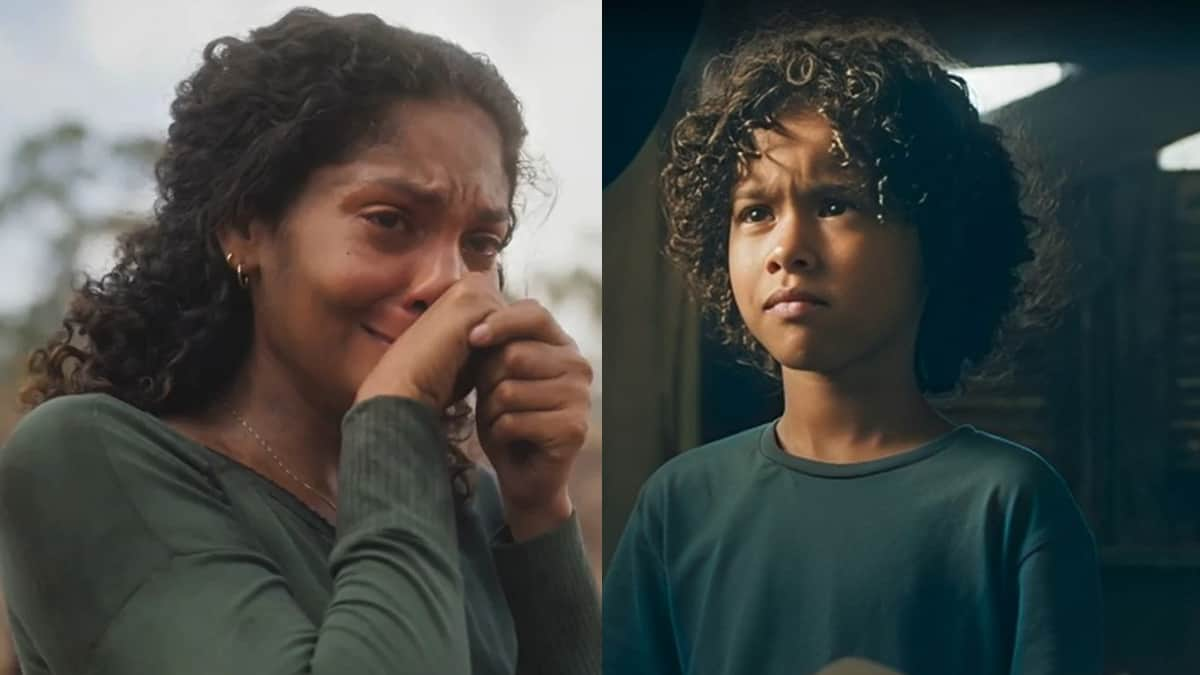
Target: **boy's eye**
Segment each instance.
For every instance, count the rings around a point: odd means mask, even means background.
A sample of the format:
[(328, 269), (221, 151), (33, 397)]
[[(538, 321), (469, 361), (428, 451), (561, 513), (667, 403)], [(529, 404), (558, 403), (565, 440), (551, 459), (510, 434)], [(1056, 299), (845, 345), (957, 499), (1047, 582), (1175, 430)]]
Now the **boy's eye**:
[(846, 212), (855, 208), (854, 204), (844, 199), (832, 198), (822, 199), (821, 205), (818, 211), (818, 217), (823, 218), (837, 217), (846, 213)]
[(757, 223), (769, 220), (772, 216), (772, 212), (770, 208), (762, 205), (753, 205), (742, 210), (738, 217), (738, 222), (751, 223)]

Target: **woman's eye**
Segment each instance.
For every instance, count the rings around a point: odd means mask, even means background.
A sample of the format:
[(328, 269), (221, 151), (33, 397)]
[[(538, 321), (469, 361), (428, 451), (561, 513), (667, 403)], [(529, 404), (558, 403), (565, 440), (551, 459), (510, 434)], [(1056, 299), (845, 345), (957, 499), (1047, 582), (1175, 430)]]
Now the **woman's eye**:
[(738, 222), (751, 223), (757, 223), (767, 221), (773, 216), (770, 208), (762, 205), (753, 205), (742, 210), (738, 217)]
[(476, 235), (467, 237), (464, 243), (464, 247), (468, 252), (472, 254), (490, 258), (498, 256), (504, 247), (504, 243), (499, 237), (490, 234), (486, 235)]
[(395, 210), (384, 210), (366, 213), (362, 217), (374, 224), (387, 229), (404, 229), (407, 223), (402, 213)]
[(825, 218), (840, 216), (844, 214), (848, 211), (855, 208), (854, 204), (844, 199), (830, 198), (823, 200), (818, 211), (818, 217)]

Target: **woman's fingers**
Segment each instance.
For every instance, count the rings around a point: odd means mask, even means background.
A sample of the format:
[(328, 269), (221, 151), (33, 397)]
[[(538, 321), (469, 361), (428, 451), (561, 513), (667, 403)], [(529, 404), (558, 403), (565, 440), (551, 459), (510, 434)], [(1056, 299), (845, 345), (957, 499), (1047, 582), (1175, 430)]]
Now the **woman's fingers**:
[(589, 396), (588, 390), (582, 389), (565, 375), (551, 378), (530, 380), (522, 379), (504, 379), (492, 388), (488, 395), (479, 397), (476, 415), (479, 424), (486, 427), (492, 427), (498, 418), (506, 413), (546, 411), (555, 411), (586, 403)]
[(573, 341), (562, 329), (550, 313), (537, 302), (531, 299), (524, 299), (502, 308), (490, 314), (472, 329), (469, 336), (471, 346), (481, 348), (499, 345), (518, 339), (533, 340), (556, 345), (572, 345)]
[(532, 380), (551, 379), (566, 376), (573, 376), (583, 381), (581, 386), (588, 387), (591, 381), (591, 367), (572, 345), (554, 345), (532, 340), (517, 340), (492, 349), (479, 362), (476, 374), (476, 390), (480, 397), (487, 397), (494, 388), (505, 380)]
[[(548, 463), (562, 463), (565, 469), (572, 461), (585, 440), (588, 428), (587, 417), (570, 408), (554, 410), (519, 411), (504, 411), (489, 424), (487, 435), (490, 441), (484, 449), (499, 472), (503, 466), (524, 463), (531, 459), (536, 458)], [(562, 480), (566, 478), (564, 469)]]

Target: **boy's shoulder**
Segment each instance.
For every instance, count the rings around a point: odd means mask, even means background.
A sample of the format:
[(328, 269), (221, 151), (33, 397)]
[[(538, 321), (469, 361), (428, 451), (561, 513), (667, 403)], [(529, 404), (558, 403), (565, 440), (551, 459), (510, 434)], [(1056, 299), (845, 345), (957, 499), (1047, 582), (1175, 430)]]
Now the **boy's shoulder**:
[(1090, 535), (1082, 512), (1067, 482), (1048, 460), (1035, 450), (1019, 443), (969, 426), (966, 433), (961, 433), (953, 451), (942, 453), (937, 470), (928, 477), (931, 490), (938, 491), (960, 504), (967, 500), (984, 500), (992, 509), (999, 509), (1010, 531), (1023, 532), (1026, 544), (1052, 538), (1075, 541), (1090, 546)]
[(1052, 465), (1037, 451), (1020, 443), (970, 426), (961, 427), (952, 452), (942, 453), (942, 458), (947, 470), (963, 476), (976, 476), (1001, 489), (1006, 488), (1019, 490), (1058, 491), (1066, 488), (1066, 483)]
[(772, 429), (774, 422), (769, 422), (684, 451), (667, 461), (654, 472), (646, 482), (644, 489), (647, 493), (674, 493), (682, 489), (692, 494), (697, 490), (713, 491), (727, 489), (750, 470), (753, 463), (753, 457), (761, 443), (763, 435)]
[(1085, 555), (1094, 555), (1095, 542), (1084, 515), (1067, 482), (1048, 460), (1031, 448), (993, 434), (972, 429), (955, 453), (948, 454), (943, 469), (941, 484), (952, 485), (963, 493), (972, 492), (977, 499), (985, 499), (1004, 524), (1002, 530), (1017, 538), (1020, 546), (1016, 549), (1021, 559), (1050, 541)]

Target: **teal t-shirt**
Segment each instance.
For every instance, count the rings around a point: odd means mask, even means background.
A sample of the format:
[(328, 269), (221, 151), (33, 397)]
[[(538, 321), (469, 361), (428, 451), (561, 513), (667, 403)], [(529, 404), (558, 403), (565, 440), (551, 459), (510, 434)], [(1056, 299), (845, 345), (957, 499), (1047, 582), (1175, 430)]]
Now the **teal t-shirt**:
[(605, 578), (603, 628), (604, 672), (610, 675), (808, 675), (843, 657), (864, 658), (910, 675), (1099, 674), (1102, 666), (1100, 583), (1094, 541), (1065, 483), (1050, 465), (1030, 450), (966, 425), (906, 453), (860, 464), (828, 464), (791, 456), (778, 445), (773, 422), (682, 454), (659, 469), (644, 486)]

